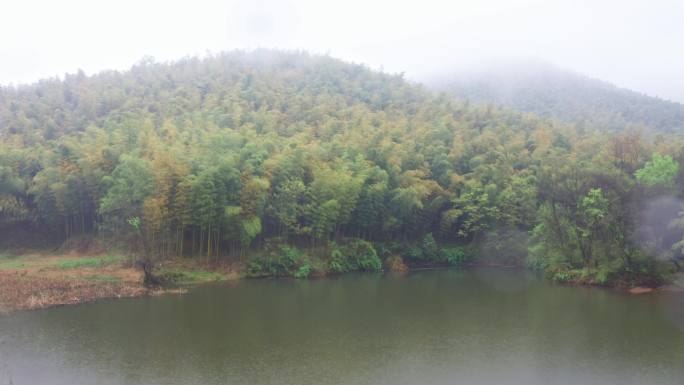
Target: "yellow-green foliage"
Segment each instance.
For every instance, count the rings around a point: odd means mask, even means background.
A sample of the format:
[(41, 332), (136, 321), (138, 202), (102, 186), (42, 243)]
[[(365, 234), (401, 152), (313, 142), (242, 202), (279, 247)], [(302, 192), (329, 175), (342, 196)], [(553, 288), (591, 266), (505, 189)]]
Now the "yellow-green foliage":
[[(439, 244), (467, 244), (506, 245), (495, 238), (508, 234), (527, 234), (534, 229), (530, 245), (540, 265), (564, 264), (573, 269), (602, 266), (622, 259), (625, 273), (654, 267), (632, 258), (644, 250), (634, 236), (640, 201), (658, 198), (658, 189), (643, 191), (637, 185), (665, 175), (669, 185), (677, 180), (682, 145), (675, 137), (655, 143), (630, 132), (614, 135), (489, 105), (480, 105), (432, 93), (402, 78), (324, 56), (265, 51), (231, 52), (201, 59), (189, 58), (173, 63), (144, 62), (123, 73), (80, 74), (0, 91), (0, 237), (38, 229), (60, 241), (78, 234), (92, 235), (126, 244), (133, 254), (150, 258), (185, 255), (208, 258), (235, 257), (244, 261), (247, 254), (261, 253), (270, 238), (281, 243), (315, 248), (339, 240), (341, 253), (324, 258), (326, 271), (380, 270), (380, 260), (368, 241), (396, 241), (412, 246), (401, 252), (404, 262), (419, 264), (459, 264), (464, 257), (456, 250), (440, 249)], [(316, 273), (316, 259), (292, 250), (251, 260), (252, 274), (305, 276)], [(98, 266), (100, 259), (62, 262), (64, 268)], [(661, 250), (648, 251), (661, 257), (674, 252), (665, 244)], [(676, 230), (665, 227), (656, 234), (669, 233), (664, 239), (676, 238)], [(645, 164), (652, 152), (663, 155)]]

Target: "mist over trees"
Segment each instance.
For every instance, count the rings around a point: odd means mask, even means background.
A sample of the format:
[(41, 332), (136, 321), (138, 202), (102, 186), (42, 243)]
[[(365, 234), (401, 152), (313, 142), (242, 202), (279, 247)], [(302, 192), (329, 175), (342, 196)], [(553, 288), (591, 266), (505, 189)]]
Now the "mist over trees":
[[(524, 259), (561, 280), (584, 278), (603, 284), (615, 279), (637, 282), (661, 280), (662, 261), (681, 255), (676, 225), (665, 226), (655, 248), (645, 249), (638, 239), (641, 213), (650, 201), (666, 195), (678, 199), (681, 183), (682, 142), (673, 136), (651, 139), (629, 129), (637, 122), (664, 133), (682, 129), (681, 107), (603, 86), (601, 93), (581, 81), (568, 89), (547, 88), (561, 98), (544, 107), (535, 104), (547, 96), (521, 92), (510, 100), (531, 105), (528, 110), (582, 124), (573, 124), (489, 104), (479, 104), (431, 92), (404, 79), (324, 56), (266, 50), (251, 52), (234, 52), (167, 63), (144, 60), (126, 72), (104, 72), (90, 77), (80, 73), (16, 88), (0, 88), (0, 238), (9, 245), (28, 232), (46, 232), (56, 243), (78, 236), (94, 236), (127, 246), (140, 235), (152, 254), (160, 258), (179, 256), (247, 259), (273, 244), (330, 250), (341, 244), (364, 258), (342, 261), (336, 253), (325, 254), (326, 269), (380, 269), (375, 256), (413, 261), (458, 257), (447, 252), (446, 244), (485, 250), (493, 257)], [(679, 208), (672, 213), (665, 221), (677, 221)], [(472, 90), (463, 92), (475, 101)]]
[(618, 132), (628, 129), (642, 131), (646, 133), (658, 133), (681, 134), (684, 130), (684, 105), (678, 103), (644, 95), (630, 90), (617, 87), (609, 83), (564, 70), (545, 62), (529, 60), (522, 60), (483, 65), (480, 70), (458, 71), (454, 74), (445, 74), (428, 83), (431, 88), (478, 103), (490, 103), (504, 106), (520, 111), (533, 113), (586, 127)]

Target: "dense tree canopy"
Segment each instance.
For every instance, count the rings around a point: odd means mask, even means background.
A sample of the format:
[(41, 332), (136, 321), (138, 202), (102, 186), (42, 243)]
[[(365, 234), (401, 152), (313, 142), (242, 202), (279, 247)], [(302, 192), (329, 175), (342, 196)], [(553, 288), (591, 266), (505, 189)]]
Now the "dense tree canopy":
[[(524, 235), (529, 234), (530, 262), (548, 270), (596, 269), (604, 274), (651, 270), (651, 256), (634, 237), (644, 203), (659, 194), (675, 194), (681, 180), (678, 165), (683, 156), (681, 143), (674, 140), (648, 140), (630, 131), (614, 135), (492, 106), (471, 104), (431, 93), (398, 77), (323, 56), (267, 51), (225, 53), (203, 59), (189, 58), (171, 64), (145, 60), (126, 72), (104, 72), (90, 77), (80, 73), (16, 88), (0, 88), (0, 225), (3, 229), (46, 228), (60, 240), (79, 235), (126, 241), (133, 230), (129, 224), (133, 217), (153, 253), (160, 256), (194, 255), (231, 258), (276, 242), (316, 247), (355, 238), (386, 245), (414, 244), (431, 257), (437, 244), (481, 245), (489, 250), (527, 249)], [(369, 258), (353, 262), (357, 266), (375, 266), (375, 253), (356, 243), (348, 245)], [(682, 240), (669, 238), (663, 250)], [(670, 189), (652, 189), (659, 184)]]

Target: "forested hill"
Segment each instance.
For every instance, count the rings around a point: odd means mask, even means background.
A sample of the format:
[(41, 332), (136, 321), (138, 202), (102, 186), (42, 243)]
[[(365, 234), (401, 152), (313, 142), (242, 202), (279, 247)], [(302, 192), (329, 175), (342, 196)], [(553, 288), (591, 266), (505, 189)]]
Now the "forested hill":
[[(190, 58), (169, 64), (156, 63), (151, 59), (145, 59), (125, 73), (110, 71), (87, 77), (81, 72), (66, 76), (64, 80), (43, 80), (36, 84), (15, 88), (0, 88), (0, 134), (5, 137), (17, 135), (26, 140), (41, 141), (55, 139), (63, 135), (85, 131), (89, 125), (112, 127), (139, 118), (161, 119), (180, 119), (179, 129), (184, 130), (183, 122), (196, 121), (222, 128), (237, 128), (249, 123), (255, 125), (257, 130), (276, 124), (283, 130), (287, 125), (292, 133), (301, 131), (301, 125), (319, 125), (332, 114), (350, 112), (343, 109), (361, 106), (369, 111), (399, 109), (409, 111), (412, 104), (423, 102), (425, 95), (414, 87), (410, 87), (399, 77), (374, 73), (361, 66), (343, 63), (328, 57), (316, 57), (305, 54), (287, 54), (271, 51), (258, 51), (247, 54), (238, 52), (205, 59)], [(288, 136), (284, 131), (277, 134)]]
[(433, 83), (435, 88), (474, 102), (483, 102), (506, 106), (519, 111), (536, 113), (543, 116), (587, 126), (591, 126), (614, 132), (640, 128), (647, 132), (664, 133), (684, 133), (684, 105), (658, 98), (648, 96), (598, 80), (560, 69), (550, 64), (537, 62), (514, 62), (450, 76)]
[[(578, 269), (592, 269), (582, 279), (606, 280), (610, 273), (621, 279), (659, 279), (653, 256), (672, 255), (678, 227), (658, 229), (674, 235), (646, 252), (634, 236), (644, 227), (639, 214), (642, 203), (672, 192), (680, 179), (678, 163), (682, 158), (681, 144), (671, 139), (652, 142), (636, 134), (608, 135), (586, 128), (581, 130), (537, 116), (435, 95), (396, 77), (324, 56), (272, 51), (226, 53), (202, 59), (190, 58), (172, 63), (142, 62), (126, 72), (105, 72), (89, 77), (81, 73), (17, 88), (0, 88), (0, 247), (22, 242), (23, 234), (44, 232), (57, 244), (74, 237), (95, 237), (129, 248), (147, 258), (169, 258), (182, 255), (247, 260), (251, 274), (304, 275), (317, 271), (379, 270), (382, 263), (418, 265), (458, 263), (464, 259), (464, 247), (498, 258), (520, 258), (527, 255), (531, 264), (568, 278)], [(665, 210), (676, 217), (679, 208)], [(302, 255), (292, 247), (310, 250)]]

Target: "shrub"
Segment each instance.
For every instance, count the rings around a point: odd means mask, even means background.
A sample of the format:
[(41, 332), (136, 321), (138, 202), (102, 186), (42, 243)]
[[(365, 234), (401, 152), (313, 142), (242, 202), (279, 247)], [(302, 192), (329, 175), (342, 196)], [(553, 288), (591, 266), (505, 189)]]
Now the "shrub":
[(433, 262), (437, 262), (442, 259), (442, 255), (441, 251), (436, 242), (432, 234), (433, 233), (429, 233), (424, 236), (422, 244), (422, 257), (427, 260)]
[(408, 247), (405, 254), (404, 255), (405, 259), (411, 262), (421, 262), (425, 259), (423, 253), (422, 248), (413, 245)]
[(465, 262), (467, 257), (465, 252), (462, 248), (458, 247), (453, 247), (449, 248), (444, 248), (441, 253), (442, 258), (447, 263), (452, 266), (457, 266)]
[(250, 277), (259, 277), (264, 275), (264, 269), (263, 262), (265, 261), (258, 259), (249, 262), (247, 268), (247, 276)]
[(420, 245), (405, 245), (403, 249), (405, 250), (401, 255), (406, 262), (419, 265), (442, 265), (457, 266), (466, 261), (467, 257), (465, 250), (461, 247), (440, 247), (435, 240), (432, 233), (427, 233)]
[(297, 248), (289, 246), (282, 246), (280, 250), (280, 254), (275, 260), (276, 264), (276, 268), (279, 272), (286, 273), (292, 273), (297, 270), (299, 266), (303, 264), (308, 258), (305, 254), (301, 253)]
[(247, 264), (247, 277), (285, 276), (299, 278), (306, 278), (316, 271), (328, 271), (332, 273), (343, 273), (353, 271), (382, 271), (382, 263), (375, 249), (371, 243), (363, 240), (353, 240), (341, 246), (334, 242), (330, 244), (330, 256), (328, 261), (324, 262), (316, 258), (310, 258), (307, 254), (293, 246), (285, 245), (269, 245), (265, 254), (254, 258)]
[(348, 254), (350, 259), (353, 260), (358, 270), (367, 271), (380, 271), (382, 268), (382, 264), (372, 244), (363, 240), (355, 240), (347, 246)]
[(298, 279), (307, 278), (310, 274), (312, 270), (312, 266), (307, 263), (299, 267), (299, 269), (295, 272), (293, 276)]
[(395, 272), (404, 272), (408, 270), (407, 266), (404, 263), (401, 257), (397, 255), (393, 255), (385, 259), (385, 265), (388, 270)]
[(341, 247), (333, 242), (331, 245), (330, 259), (328, 263), (328, 268), (331, 273), (342, 273), (352, 271), (380, 271), (382, 268), (382, 263), (375, 249), (371, 243), (363, 240), (354, 240)]
[(599, 285), (605, 285), (609, 283), (609, 278), (610, 272), (607, 268), (602, 268), (597, 271), (595, 278), (595, 282)]
[(560, 283), (577, 283), (582, 276), (582, 270), (578, 270), (574, 269), (575, 270), (554, 270), (548, 272), (549, 277), (553, 282)]
[(282, 245), (262, 256), (252, 259), (247, 266), (247, 276), (252, 277), (281, 276), (290, 276), (300, 278), (308, 277), (313, 269), (308, 256), (295, 247), (286, 245)]
[(328, 270), (333, 273), (343, 273), (349, 271), (349, 264), (341, 250), (338, 248), (337, 244), (333, 242), (332, 247), (330, 258), (328, 265)]

